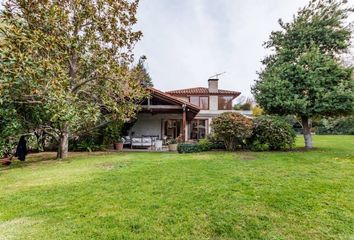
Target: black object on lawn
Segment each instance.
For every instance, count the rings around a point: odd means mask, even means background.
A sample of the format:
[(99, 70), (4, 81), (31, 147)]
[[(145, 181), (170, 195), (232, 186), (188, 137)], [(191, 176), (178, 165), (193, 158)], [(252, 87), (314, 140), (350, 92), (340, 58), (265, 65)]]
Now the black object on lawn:
[(25, 161), (26, 155), (27, 154), (26, 141), (24, 136), (21, 136), (17, 147), (16, 152), (17, 158), (21, 161)]

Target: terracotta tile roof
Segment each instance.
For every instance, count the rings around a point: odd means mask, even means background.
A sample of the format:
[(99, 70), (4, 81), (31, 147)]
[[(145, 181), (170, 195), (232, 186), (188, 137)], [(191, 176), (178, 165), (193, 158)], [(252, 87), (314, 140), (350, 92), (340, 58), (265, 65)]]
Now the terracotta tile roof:
[(169, 94), (165, 92), (163, 92), (157, 89), (152, 87), (149, 87), (147, 88), (151, 93), (159, 95), (173, 101), (174, 102), (178, 104), (184, 105), (182, 104), (184, 104), (188, 107), (195, 111), (199, 112), (200, 108), (197, 106), (191, 103), (178, 98)]
[(217, 93), (210, 93), (208, 88), (202, 87), (194, 87), (196, 88), (191, 88), (176, 90), (166, 92), (167, 94), (174, 95), (182, 96), (197, 95), (230, 95), (236, 97), (240, 95), (240, 92), (235, 91), (225, 90), (219, 89)]

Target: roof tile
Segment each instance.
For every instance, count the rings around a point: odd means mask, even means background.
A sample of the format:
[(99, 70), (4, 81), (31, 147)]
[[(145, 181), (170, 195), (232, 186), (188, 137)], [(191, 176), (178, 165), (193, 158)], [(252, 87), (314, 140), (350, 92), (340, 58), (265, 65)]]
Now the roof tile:
[(236, 97), (240, 95), (240, 92), (235, 91), (225, 90), (219, 89), (217, 93), (210, 93), (208, 88), (202, 87), (194, 87), (196, 88), (192, 88), (182, 89), (169, 91), (165, 92), (171, 95), (215, 95), (213, 94), (220, 95), (231, 95)]

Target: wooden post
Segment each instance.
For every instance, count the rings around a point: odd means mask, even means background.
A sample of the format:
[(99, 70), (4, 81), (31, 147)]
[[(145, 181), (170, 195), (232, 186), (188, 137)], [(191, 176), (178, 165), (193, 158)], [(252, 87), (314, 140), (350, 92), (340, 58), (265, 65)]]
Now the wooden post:
[(183, 111), (182, 122), (182, 137), (184, 143), (186, 140), (186, 133), (185, 135), (186, 129), (186, 107), (185, 105), (181, 106), (183, 107)]

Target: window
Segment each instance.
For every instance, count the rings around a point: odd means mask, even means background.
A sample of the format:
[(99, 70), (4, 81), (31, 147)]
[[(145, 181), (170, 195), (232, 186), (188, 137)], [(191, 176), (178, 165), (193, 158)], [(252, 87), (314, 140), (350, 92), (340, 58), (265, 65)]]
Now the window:
[(209, 97), (207, 96), (190, 96), (189, 98), (189, 102), (195, 105), (200, 107), (200, 108), (204, 110), (208, 110), (209, 108)]
[(233, 97), (231, 96), (219, 96), (218, 99), (218, 109), (221, 110), (232, 110), (232, 103)]
[(190, 139), (198, 140), (201, 139), (205, 138), (207, 133), (207, 120), (201, 119), (194, 119), (196, 120), (192, 120), (190, 126)]
[(201, 109), (208, 110), (209, 108), (209, 97), (200, 97), (199, 100), (199, 106)]
[(189, 98), (190, 102), (191, 103), (197, 106), (199, 106), (199, 96), (192, 96)]

